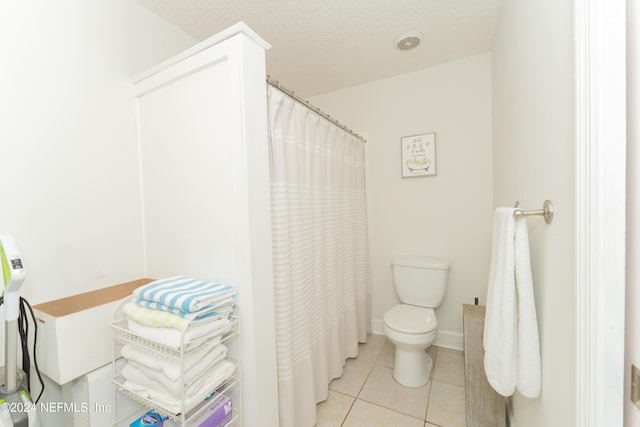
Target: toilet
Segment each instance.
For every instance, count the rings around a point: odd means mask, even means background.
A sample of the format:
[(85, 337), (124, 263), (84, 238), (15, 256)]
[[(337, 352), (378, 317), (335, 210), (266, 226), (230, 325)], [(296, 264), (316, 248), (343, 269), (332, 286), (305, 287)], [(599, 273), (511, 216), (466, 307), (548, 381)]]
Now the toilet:
[(426, 350), (436, 338), (438, 324), (434, 309), (440, 306), (445, 296), (450, 265), (448, 261), (434, 257), (406, 256), (392, 259), (393, 283), (401, 304), (396, 305), (383, 315), (385, 335), (395, 344), (395, 356), (393, 376), (398, 383), (410, 387), (419, 387), (425, 385), (430, 378), (433, 360)]

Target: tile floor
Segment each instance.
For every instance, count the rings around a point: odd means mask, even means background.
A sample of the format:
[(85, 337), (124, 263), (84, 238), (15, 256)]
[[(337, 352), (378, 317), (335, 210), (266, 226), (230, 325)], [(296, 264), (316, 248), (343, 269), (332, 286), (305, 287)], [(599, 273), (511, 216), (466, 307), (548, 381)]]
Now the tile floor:
[(318, 420), (317, 427), (437, 427), (466, 427), (465, 400), (464, 357), (462, 352), (432, 346), (428, 350), (435, 362), (431, 380), (424, 387), (412, 388), (401, 386), (392, 377), (395, 346), (382, 335), (370, 335), (367, 343), (360, 345), (359, 354), (357, 358), (347, 360), (343, 376), (332, 381), (329, 386), (329, 399), (318, 404)]

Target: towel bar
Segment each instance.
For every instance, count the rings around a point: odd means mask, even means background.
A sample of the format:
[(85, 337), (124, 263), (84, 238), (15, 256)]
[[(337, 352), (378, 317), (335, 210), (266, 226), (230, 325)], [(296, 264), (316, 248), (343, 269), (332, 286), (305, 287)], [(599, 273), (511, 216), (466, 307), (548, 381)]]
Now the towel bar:
[(549, 200), (545, 200), (543, 205), (543, 209), (537, 210), (524, 210), (519, 207), (519, 201), (516, 201), (515, 206), (516, 209), (513, 214), (516, 218), (520, 218), (528, 216), (537, 215), (544, 216), (545, 222), (550, 225), (553, 219), (554, 211), (552, 202)]

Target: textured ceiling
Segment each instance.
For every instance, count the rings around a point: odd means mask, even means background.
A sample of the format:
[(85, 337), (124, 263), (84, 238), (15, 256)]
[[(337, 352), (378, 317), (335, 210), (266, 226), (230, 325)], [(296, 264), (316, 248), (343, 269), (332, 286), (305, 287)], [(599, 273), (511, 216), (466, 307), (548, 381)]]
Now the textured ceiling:
[[(273, 47), (267, 52), (267, 73), (286, 87), (305, 97), (371, 81), (484, 52), (490, 50), (494, 27), (502, 0), (224, 0), (137, 0), (138, 2), (199, 40), (203, 40), (242, 20)], [(398, 35), (408, 31), (420, 31), (424, 36), (423, 43), (411, 51), (399, 51), (392, 43)]]

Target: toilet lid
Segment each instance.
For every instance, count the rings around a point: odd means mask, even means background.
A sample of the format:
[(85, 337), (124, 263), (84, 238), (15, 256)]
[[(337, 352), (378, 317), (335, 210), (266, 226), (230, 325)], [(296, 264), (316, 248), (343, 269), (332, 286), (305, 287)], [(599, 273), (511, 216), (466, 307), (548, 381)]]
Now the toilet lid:
[(420, 307), (403, 304), (398, 304), (384, 314), (383, 321), (390, 328), (402, 333), (409, 334), (422, 334), (430, 332), (437, 328), (437, 321), (434, 310), (431, 308)]

